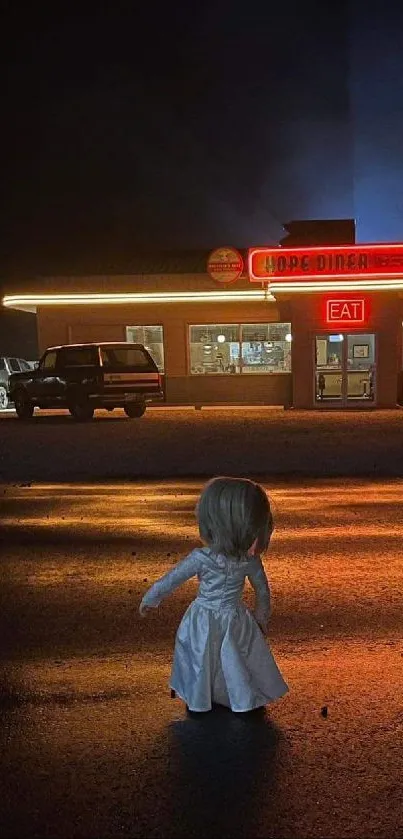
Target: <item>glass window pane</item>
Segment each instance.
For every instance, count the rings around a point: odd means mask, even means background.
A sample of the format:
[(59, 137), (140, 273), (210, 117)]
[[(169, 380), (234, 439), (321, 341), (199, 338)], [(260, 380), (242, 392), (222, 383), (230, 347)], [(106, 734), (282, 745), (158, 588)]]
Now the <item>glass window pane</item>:
[(163, 331), (162, 325), (153, 325), (143, 326), (126, 326), (126, 340), (130, 342), (143, 344), (155, 362), (160, 373), (164, 373), (164, 354)]
[(266, 373), (287, 372), (291, 371), (291, 323), (259, 323), (257, 324), (242, 324), (241, 328), (242, 340), (242, 373)]
[(46, 354), (42, 362), (41, 367), (43, 369), (51, 369), (55, 368), (56, 362), (56, 351), (51, 351)]
[(339, 334), (330, 335), (316, 336), (316, 368), (315, 373), (316, 395), (315, 397), (317, 402), (332, 401), (341, 401), (343, 394), (342, 372), (343, 354), (343, 346), (344, 336)]
[(77, 347), (73, 346), (65, 348), (62, 352), (63, 364), (70, 367), (77, 366), (85, 366), (97, 364), (98, 360), (98, 352), (96, 347)]
[(204, 325), (193, 325), (189, 327), (189, 345), (190, 373), (203, 375), (214, 374), (233, 374), (240, 373), (239, 324), (206, 324)]
[(122, 369), (135, 367), (137, 368), (148, 369), (151, 364), (148, 357), (141, 348), (117, 346), (101, 346), (101, 356), (102, 364), (104, 368)]
[(10, 364), (10, 368), (12, 371), (13, 372), (20, 372), (21, 369), (20, 366), (19, 362), (17, 358), (10, 358), (9, 362)]
[(347, 395), (348, 399), (367, 399), (372, 401), (374, 397), (375, 373), (375, 334), (349, 334), (347, 337)]

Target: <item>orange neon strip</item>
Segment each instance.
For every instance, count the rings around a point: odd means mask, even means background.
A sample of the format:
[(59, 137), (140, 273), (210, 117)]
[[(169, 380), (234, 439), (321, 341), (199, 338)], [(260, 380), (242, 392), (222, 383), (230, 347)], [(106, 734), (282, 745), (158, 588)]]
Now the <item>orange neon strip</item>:
[(255, 289), (234, 291), (200, 292), (140, 293), (112, 293), (108, 294), (96, 293), (46, 294), (22, 295), (6, 295), (2, 302), (4, 307), (31, 306), (80, 305), (95, 304), (99, 305), (114, 304), (137, 303), (213, 302), (236, 301), (261, 301), (273, 299), (267, 288), (259, 290)]

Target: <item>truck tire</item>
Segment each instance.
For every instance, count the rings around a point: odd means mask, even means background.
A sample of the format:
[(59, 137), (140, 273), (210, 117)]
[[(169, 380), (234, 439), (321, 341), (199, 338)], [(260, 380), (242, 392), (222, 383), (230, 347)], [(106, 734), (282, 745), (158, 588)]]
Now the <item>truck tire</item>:
[(124, 410), (126, 414), (130, 418), (138, 418), (144, 415), (146, 408), (146, 403), (133, 403), (131, 404), (129, 403), (124, 406)]
[(74, 420), (78, 422), (82, 422), (89, 421), (93, 418), (94, 412), (94, 408), (89, 401), (84, 398), (78, 399), (69, 405), (69, 411)]
[(15, 410), (17, 415), (19, 419), (23, 420), (27, 420), (32, 418), (34, 411), (34, 407), (31, 402), (28, 395), (24, 389), (18, 389), (13, 397), (14, 401)]
[(8, 399), (7, 392), (6, 388), (2, 385), (0, 385), (0, 410), (4, 409), (3, 410), (7, 408), (8, 404)]

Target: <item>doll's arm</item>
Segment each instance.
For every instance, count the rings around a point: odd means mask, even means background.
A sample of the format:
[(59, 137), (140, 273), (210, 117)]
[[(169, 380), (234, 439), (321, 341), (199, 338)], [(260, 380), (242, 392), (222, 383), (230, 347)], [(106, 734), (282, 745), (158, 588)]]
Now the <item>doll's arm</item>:
[(147, 591), (142, 600), (139, 608), (140, 614), (144, 614), (147, 608), (157, 607), (163, 599), (183, 583), (197, 574), (199, 569), (199, 560), (196, 552), (194, 550), (189, 556), (184, 559), (153, 584), (153, 586)]
[(248, 578), (255, 592), (255, 601), (254, 616), (265, 634), (267, 631), (271, 608), (269, 583), (260, 557), (255, 557), (250, 563), (250, 569), (248, 573)]

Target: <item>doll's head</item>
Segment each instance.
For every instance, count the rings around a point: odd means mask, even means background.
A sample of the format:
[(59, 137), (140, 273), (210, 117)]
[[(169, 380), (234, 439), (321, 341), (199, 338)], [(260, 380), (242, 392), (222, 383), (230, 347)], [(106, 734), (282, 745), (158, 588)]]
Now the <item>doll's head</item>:
[(208, 482), (201, 493), (196, 509), (200, 535), (203, 541), (216, 552), (240, 559), (250, 553), (259, 554), (267, 548), (274, 526), (269, 500), (263, 488), (258, 484), (248, 479), (225, 477), (217, 477)]

